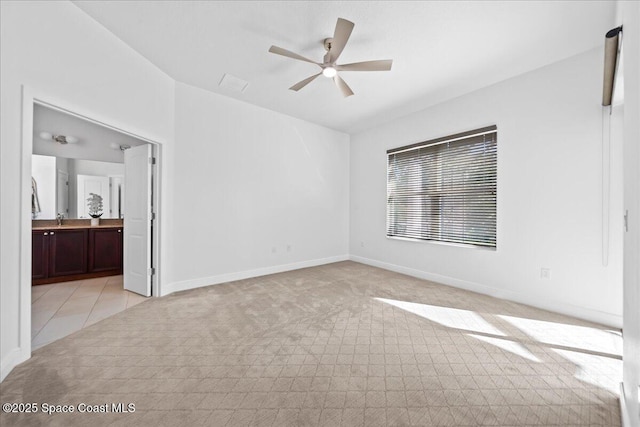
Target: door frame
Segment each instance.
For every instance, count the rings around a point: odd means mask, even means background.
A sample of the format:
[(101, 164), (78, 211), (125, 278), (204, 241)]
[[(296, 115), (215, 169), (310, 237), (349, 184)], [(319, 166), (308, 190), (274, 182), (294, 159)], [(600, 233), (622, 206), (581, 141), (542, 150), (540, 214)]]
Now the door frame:
[(153, 156), (157, 159), (153, 167), (152, 180), (152, 211), (156, 214), (152, 226), (151, 240), (152, 264), (156, 272), (152, 278), (152, 297), (161, 295), (162, 278), (160, 274), (161, 234), (160, 226), (161, 210), (161, 179), (162, 175), (161, 160), (163, 142), (144, 137), (141, 130), (127, 130), (131, 126), (94, 112), (81, 105), (77, 105), (64, 99), (34, 88), (22, 85), (21, 167), (20, 187), (21, 191), (20, 206), (20, 263), (19, 296), (20, 321), (19, 328), (19, 344), (21, 353), (20, 362), (27, 360), (31, 357), (31, 305), (32, 295), (31, 286), (32, 253), (31, 184), (32, 158), (33, 150), (33, 111), (36, 104), (62, 112), (135, 138), (145, 142), (151, 144)]

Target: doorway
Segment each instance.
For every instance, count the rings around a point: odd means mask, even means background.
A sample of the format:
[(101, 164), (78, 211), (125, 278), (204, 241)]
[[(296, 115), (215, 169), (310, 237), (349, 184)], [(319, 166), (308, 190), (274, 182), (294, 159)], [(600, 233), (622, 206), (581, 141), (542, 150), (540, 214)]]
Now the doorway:
[[(88, 300), (94, 299), (98, 301), (100, 295), (91, 295), (97, 289), (112, 296), (114, 291), (126, 288), (125, 274), (99, 273), (102, 266), (94, 259), (86, 263), (93, 263), (94, 268), (83, 272), (97, 277), (83, 277), (76, 280), (68, 280), (33, 292), (32, 279), (34, 257), (32, 244), (33, 188), (31, 179), (33, 162), (31, 156), (35, 147), (43, 141), (60, 154), (60, 148), (72, 145), (77, 152), (83, 144), (79, 138), (67, 138), (66, 145), (54, 140), (46, 141), (46, 133), (59, 134), (59, 129), (40, 129), (34, 113), (36, 109), (48, 109), (90, 126), (121, 135), (127, 141), (134, 139), (139, 141), (139, 145), (111, 142), (108, 148), (123, 155), (126, 150), (140, 146), (150, 159), (146, 159), (144, 172), (135, 174), (137, 184), (141, 175), (149, 176), (145, 184), (148, 188), (147, 194), (136, 196), (135, 184), (125, 192), (127, 173), (113, 173), (109, 175), (107, 187), (101, 197), (109, 200), (109, 207), (102, 203), (101, 221), (105, 227), (89, 228), (82, 232), (87, 238), (88, 245), (99, 234), (103, 240), (109, 240), (106, 231), (119, 220), (121, 227), (112, 231), (122, 233), (123, 253), (129, 245), (125, 223), (127, 219), (126, 200), (129, 196), (144, 203), (138, 202), (138, 208), (146, 214), (135, 217), (142, 221), (147, 220), (146, 235), (136, 234), (136, 252), (143, 248), (145, 266), (132, 269), (127, 266), (128, 262), (122, 258), (124, 266), (122, 273), (131, 270), (138, 273), (144, 269), (147, 290), (139, 291), (146, 296), (159, 295), (159, 277), (154, 274), (158, 267), (159, 259), (159, 231), (154, 219), (158, 217), (160, 190), (158, 185), (160, 144), (154, 141), (91, 118), (89, 114), (81, 114), (77, 108), (73, 110), (63, 107), (64, 103), (52, 101), (45, 96), (38, 96), (25, 88), (23, 95), (23, 129), (22, 142), (23, 156), (22, 189), (23, 193), (21, 233), (20, 328), (20, 344), (24, 358), (29, 358), (32, 348), (32, 321), (33, 311), (32, 302), (43, 301), (48, 293), (58, 290), (58, 302), (64, 293)], [(45, 219), (56, 221), (56, 216), (63, 216), (61, 229), (57, 223), (51, 224), (57, 240), (63, 230), (67, 231), (82, 221), (90, 222), (88, 218), (70, 218), (71, 211), (79, 212), (77, 179), (80, 174), (73, 175), (63, 168), (54, 168), (54, 175), (51, 180), (51, 186), (61, 188), (52, 198), (54, 217)], [(83, 327), (100, 320), (100, 316), (111, 309), (95, 311), (92, 317), (83, 322)], [(140, 297), (131, 293), (123, 307), (127, 308), (140, 302)], [(64, 305), (55, 308), (56, 301), (52, 301), (49, 308), (59, 314), (65, 315)], [(41, 312), (37, 321), (42, 325), (43, 321)], [(70, 155), (66, 158), (79, 158), (79, 155)], [(74, 188), (70, 185), (74, 175)], [(85, 159), (87, 163), (94, 161)]]

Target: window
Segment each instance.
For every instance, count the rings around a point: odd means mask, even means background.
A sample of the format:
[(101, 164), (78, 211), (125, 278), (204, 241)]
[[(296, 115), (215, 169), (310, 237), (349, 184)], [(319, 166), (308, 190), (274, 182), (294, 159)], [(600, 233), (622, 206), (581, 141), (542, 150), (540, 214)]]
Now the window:
[(497, 126), (480, 129), (420, 143), (388, 150), (387, 221), (387, 236), (489, 247), (496, 248), (497, 150)]

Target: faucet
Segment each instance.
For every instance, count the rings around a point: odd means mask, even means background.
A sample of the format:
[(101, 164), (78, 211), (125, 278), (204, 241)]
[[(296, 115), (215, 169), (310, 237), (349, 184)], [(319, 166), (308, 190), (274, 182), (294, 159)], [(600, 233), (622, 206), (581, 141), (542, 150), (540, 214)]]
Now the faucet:
[(58, 213), (56, 219), (57, 217), (57, 222), (58, 226), (62, 226), (63, 218), (64, 220), (64, 215), (62, 213)]

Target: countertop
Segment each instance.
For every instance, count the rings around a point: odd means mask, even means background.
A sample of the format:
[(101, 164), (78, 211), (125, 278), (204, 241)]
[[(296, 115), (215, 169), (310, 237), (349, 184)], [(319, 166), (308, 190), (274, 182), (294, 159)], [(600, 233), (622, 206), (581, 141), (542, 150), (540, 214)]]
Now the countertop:
[(52, 226), (33, 226), (31, 230), (38, 231), (50, 231), (70, 229), (94, 229), (98, 228), (102, 229), (109, 228), (123, 228), (123, 225), (108, 225), (110, 224), (94, 226), (88, 225), (64, 225), (60, 226), (56, 225)]
[(86, 219), (64, 218), (61, 226), (58, 225), (56, 219), (40, 219), (32, 220), (32, 230), (41, 231), (60, 229), (58, 230), (70, 229), (113, 228), (123, 228), (123, 219), (114, 219), (110, 218), (104, 219), (100, 219), (98, 226), (91, 226), (91, 219)]

